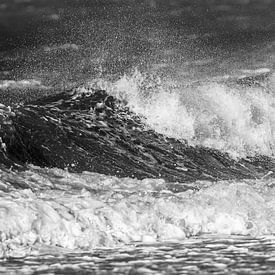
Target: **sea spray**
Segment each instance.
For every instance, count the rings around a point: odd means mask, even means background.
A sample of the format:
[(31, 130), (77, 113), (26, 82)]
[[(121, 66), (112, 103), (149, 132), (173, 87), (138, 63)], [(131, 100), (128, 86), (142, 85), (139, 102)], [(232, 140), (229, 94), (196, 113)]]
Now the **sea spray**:
[(105, 89), (111, 94), (125, 101), (131, 110), (141, 115), (147, 124), (159, 133), (184, 141), (191, 145), (197, 145), (217, 149), (228, 153), (234, 158), (259, 155), (273, 156), (275, 148), (275, 103), (273, 79), (274, 75), (270, 76), (269, 85), (262, 86), (256, 85), (241, 86), (234, 84), (223, 81), (208, 81), (189, 85), (176, 81), (162, 80), (157, 76), (145, 74), (135, 70), (132, 74), (126, 75), (115, 81), (106, 81), (102, 79), (95, 80), (90, 83), (90, 87)]

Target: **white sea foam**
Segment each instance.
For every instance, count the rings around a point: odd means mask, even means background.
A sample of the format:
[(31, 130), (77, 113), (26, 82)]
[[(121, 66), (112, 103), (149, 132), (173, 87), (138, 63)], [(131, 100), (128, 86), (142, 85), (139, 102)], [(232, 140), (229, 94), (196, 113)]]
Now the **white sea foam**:
[(247, 74), (252, 75), (266, 74), (271, 72), (272, 71), (268, 68), (258, 68), (260, 69), (250, 70), (241, 70), (241, 72), (247, 75)]
[(46, 86), (42, 85), (42, 83), (40, 81), (32, 79), (26, 79), (24, 80), (16, 80), (18, 81), (12, 80), (4, 80), (0, 81), (0, 91), (2, 88), (2, 90), (11, 88), (12, 89), (29, 88), (38, 88), (36, 87), (42, 88), (46, 88)]
[[(88, 250), (98, 247), (109, 247), (130, 244), (134, 242), (150, 242), (170, 240), (178, 240), (205, 233), (256, 235), (275, 234), (275, 183), (274, 179), (247, 181), (197, 182), (192, 186), (199, 187), (199, 191), (188, 191), (176, 193), (169, 191), (168, 185), (162, 180), (145, 179), (141, 181), (127, 178), (122, 179), (93, 173), (72, 174), (63, 170), (53, 169), (42, 169), (33, 167), (26, 172), (17, 173), (1, 171), (0, 182), (0, 189), (5, 191), (0, 191), (0, 256), (20, 256), (36, 252), (45, 245), (67, 249), (82, 250)], [(10, 186), (24, 183), (30, 189), (16, 190)]]
[(97, 80), (91, 83), (91, 87), (99, 87), (107, 90), (112, 94), (127, 101), (130, 108), (144, 117), (147, 124), (158, 132), (174, 138), (185, 140), (192, 145), (201, 145), (221, 150), (227, 152), (236, 157), (241, 157), (249, 155), (262, 154), (270, 156), (274, 156), (275, 150), (275, 109), (274, 74), (270, 78), (269, 89), (262, 87), (243, 87), (211, 82), (199, 83), (195, 85), (185, 86), (178, 83), (165, 82), (159, 78), (146, 75), (136, 71), (131, 75), (126, 75), (114, 82), (109, 82), (101, 80)]

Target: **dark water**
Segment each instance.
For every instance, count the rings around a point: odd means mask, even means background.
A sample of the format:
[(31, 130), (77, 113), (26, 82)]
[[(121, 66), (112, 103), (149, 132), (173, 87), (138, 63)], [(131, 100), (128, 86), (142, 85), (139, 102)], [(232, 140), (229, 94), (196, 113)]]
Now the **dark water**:
[(275, 136), (274, 15), (275, 2), (271, 0), (177, 1), (122, 1), (118, 0), (94, 1), (74, 0), (62, 1), (2, 0), (0, 4), (0, 225), (0, 273), (9, 274), (273, 274), (275, 266), (274, 234), (275, 230), (274, 171)]

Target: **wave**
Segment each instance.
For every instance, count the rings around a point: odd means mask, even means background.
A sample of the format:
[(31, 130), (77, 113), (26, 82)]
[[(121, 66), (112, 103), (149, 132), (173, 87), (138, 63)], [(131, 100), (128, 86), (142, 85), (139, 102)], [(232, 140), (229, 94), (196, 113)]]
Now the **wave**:
[[(262, 144), (273, 136), (268, 136), (254, 153), (236, 157), (228, 151), (235, 147), (232, 141), (234, 125), (228, 128), (224, 137), (225, 142), (220, 150), (207, 144), (196, 136), (182, 134), (198, 124), (197, 118), (191, 116), (192, 112), (182, 104), (183, 97), (190, 98), (183, 94), (167, 93), (162, 84), (153, 79), (140, 86), (128, 85), (134, 78), (124, 77), (111, 85), (107, 82), (102, 83), (108, 92), (84, 86), (76, 89), (45, 97), (35, 101), (10, 107), (0, 104), (0, 257), (20, 257), (30, 254), (43, 253), (84, 251), (99, 247), (123, 246), (140, 242), (174, 241), (204, 234), (236, 234), (257, 236), (275, 234), (275, 221), (274, 180), (275, 162), (269, 150), (265, 155)], [(230, 85), (208, 83), (208, 90), (199, 85), (195, 90), (207, 91), (213, 96), (197, 106), (195, 94), (189, 102), (200, 116), (203, 112), (202, 106), (228, 117), (228, 121), (236, 118), (235, 126), (243, 120), (244, 129), (248, 130), (247, 118), (241, 110), (248, 108), (240, 104), (252, 90), (251, 98), (261, 91), (260, 103), (259, 125), (273, 122), (267, 113), (272, 111), (272, 93), (250, 86), (241, 98)], [(236, 138), (247, 142), (239, 132), (235, 132)], [(224, 101), (234, 109), (226, 110)], [(247, 86), (245, 78), (240, 85)], [(251, 150), (256, 148), (250, 141)], [(158, 84), (159, 93), (154, 92)], [(201, 126), (210, 127), (209, 123)], [(145, 76), (138, 75), (139, 80)], [(89, 86), (100, 85), (93, 83)]]
[[(228, 154), (215, 149), (199, 146), (192, 146), (187, 143), (157, 132), (151, 126), (150, 120), (143, 118), (129, 109), (128, 105), (121, 100), (117, 99), (104, 91), (84, 88), (74, 90), (46, 97), (31, 103), (11, 108), (1, 105), (1, 121), (0, 136), (1, 140), (0, 159), (1, 163), (7, 167), (22, 169), (28, 164), (32, 164), (44, 167), (67, 169), (71, 172), (89, 171), (122, 177), (132, 177), (140, 179), (147, 178), (162, 178), (170, 182), (190, 182), (198, 180), (211, 180), (241, 178), (261, 178), (270, 173), (274, 172), (275, 164), (274, 159), (268, 156), (260, 155), (238, 159), (234, 159)], [(163, 105), (156, 104), (153, 108), (158, 108), (162, 109)]]
[[(0, 175), (0, 188), (6, 191), (0, 191), (0, 257), (21, 257), (26, 255), (49, 251), (77, 252), (90, 250), (97, 247), (106, 247), (121, 246), (138, 242), (175, 241), (203, 234), (235, 234), (259, 236), (275, 233), (275, 192), (273, 179), (263, 180), (226, 181), (216, 182), (205, 181), (193, 183), (198, 189), (185, 191), (181, 184), (172, 184), (160, 179), (147, 179), (141, 180), (126, 178), (118, 178), (90, 172), (75, 174), (59, 169), (41, 168), (30, 166), (28, 171), (15, 172), (3, 171)], [(25, 189), (14, 189), (24, 184)]]

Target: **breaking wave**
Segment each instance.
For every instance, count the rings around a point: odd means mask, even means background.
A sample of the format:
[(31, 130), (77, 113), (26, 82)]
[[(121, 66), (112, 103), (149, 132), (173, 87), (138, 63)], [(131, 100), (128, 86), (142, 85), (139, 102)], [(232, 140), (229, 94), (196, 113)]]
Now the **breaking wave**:
[(275, 144), (275, 105), (274, 82), (275, 76), (266, 69), (244, 72), (245, 74), (238, 79), (225, 81), (197, 83), (189, 85), (161, 80), (159, 77), (143, 74), (136, 70), (133, 74), (123, 76), (119, 80), (111, 82), (96, 80), (90, 83), (91, 87), (102, 88), (119, 98), (125, 100), (133, 111), (144, 116), (146, 123), (156, 131), (170, 137), (186, 141), (191, 145), (205, 146), (227, 152), (234, 157), (240, 157), (260, 155), (274, 156)]
[[(157, 132), (151, 127), (150, 118), (148, 124), (146, 117), (138, 115), (121, 99), (117, 99), (104, 91), (85, 88), (81, 88), (47, 97), (24, 105), (19, 105), (12, 108), (1, 105), (1, 127), (0, 131), (1, 145), (0, 151), (1, 163), (7, 167), (24, 169), (24, 165), (31, 164), (47, 167), (67, 169), (71, 172), (89, 171), (122, 177), (134, 177), (139, 179), (148, 178), (162, 178), (168, 181), (191, 182), (198, 180), (209, 180), (247, 178), (261, 178), (275, 170), (275, 161), (268, 156), (260, 155), (236, 159), (224, 152), (201, 146), (193, 146), (176, 138), (172, 138)], [(165, 114), (165, 106), (159, 105), (163, 108)]]
[(49, 251), (84, 251), (99, 247), (123, 246), (140, 242), (149, 242), (179, 240), (203, 234), (236, 234), (257, 236), (275, 234), (274, 143), (275, 109), (272, 76), (265, 76), (263, 81), (258, 81), (255, 76), (224, 83), (220, 82), (196, 83), (192, 85), (171, 85), (136, 71), (133, 75), (123, 77), (114, 82), (98, 80), (82, 87), (11, 107), (0, 104), (0, 257), (21, 256)]

